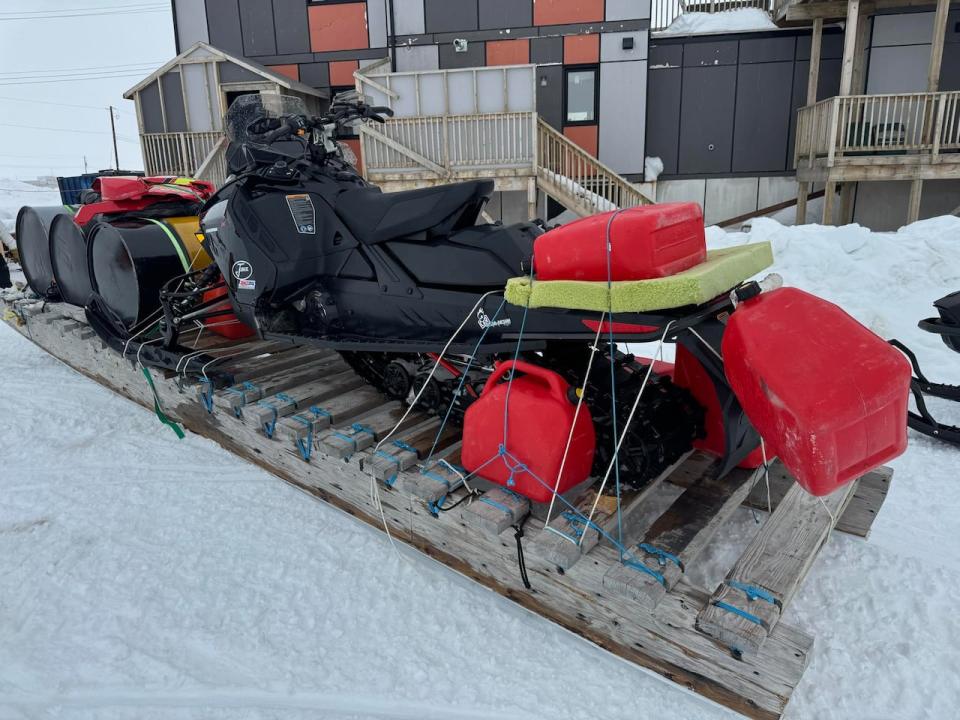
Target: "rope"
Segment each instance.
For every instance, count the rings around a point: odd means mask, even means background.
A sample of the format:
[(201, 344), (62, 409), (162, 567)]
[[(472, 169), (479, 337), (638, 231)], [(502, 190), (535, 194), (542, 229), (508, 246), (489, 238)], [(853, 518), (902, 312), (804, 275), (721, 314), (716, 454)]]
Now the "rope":
[(582, 389), (576, 406), (574, 415), (554, 487), (545, 522), (543, 527), (548, 528), (560, 482), (568, 455), (578, 418), (585, 398), (594, 359), (595, 355), (598, 351), (599, 338), (606, 313), (601, 314), (596, 334), (591, 350), (584, 379), (582, 385)]
[[(610, 360), (611, 423), (613, 437), (617, 437), (617, 411), (614, 353), (613, 313), (612, 304), (612, 253), (611, 230), (614, 219), (623, 211), (617, 210), (611, 214), (605, 229), (605, 251), (607, 271), (608, 306), (607, 311), (610, 318), (608, 329), (608, 336)], [(622, 548), (622, 524), (619, 452), (622, 439), (615, 446), (611, 462), (615, 469), (615, 483), (617, 511), (618, 540)], [(598, 493), (591, 511), (591, 519), (601, 493)], [(609, 466), (602, 483), (605, 484), (610, 471)], [(641, 394), (646, 382), (646, 378), (640, 390)]]
[[(392, 429), (376, 444), (375, 451), (379, 450), (383, 443), (395, 434), (419, 401), (430, 382), (433, 378), (444, 356), (457, 336), (470, 320), (487, 297), (502, 293), (502, 291), (490, 291), (480, 296), (472, 308), (451, 336), (438, 356), (425, 381), (404, 414)], [(395, 552), (399, 555), (399, 550), (391, 533), (386, 519), (379, 493), (379, 488), (375, 478), (371, 474), (370, 487), (371, 502), (379, 511), (385, 532)], [(439, 439), (439, 432), (427, 459), (431, 458)], [(493, 319), (495, 319), (505, 304), (504, 298)], [(463, 373), (460, 385), (461, 389), (467, 372)], [(489, 326), (481, 333), (481, 342), (485, 334)], [(448, 408), (447, 418), (451, 409)]]
[[(619, 451), (631, 424), (643, 393), (651, 376), (655, 362), (662, 357), (662, 350), (665, 339), (674, 321), (670, 320), (665, 327), (655, 353), (648, 367), (643, 381), (632, 406), (623, 430), (616, 444), (613, 455), (605, 473), (599, 490), (594, 500), (589, 516), (591, 523), (604, 489), (609, 478), (612, 466), (618, 465)], [(617, 499), (618, 531), (622, 531), (622, 523), (620, 517), (620, 507), (619, 484), (617, 484)], [(619, 535), (619, 544), (622, 548), (622, 535)], [(611, 356), (611, 368), (614, 360)]]

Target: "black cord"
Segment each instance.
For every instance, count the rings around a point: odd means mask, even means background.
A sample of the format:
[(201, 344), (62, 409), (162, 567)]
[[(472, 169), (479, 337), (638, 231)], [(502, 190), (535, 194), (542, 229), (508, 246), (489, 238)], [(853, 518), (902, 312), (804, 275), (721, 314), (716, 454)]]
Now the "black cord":
[(517, 545), (517, 557), (520, 574), (524, 587), (528, 590), (532, 589), (527, 573), (522, 543), (522, 539), (524, 535), (523, 528), (529, 515), (527, 515), (518, 525), (514, 525), (516, 545)]
[(474, 492), (469, 492), (462, 498), (452, 505), (445, 507), (439, 507), (440, 512), (446, 512), (454, 509), (460, 505), (473, 496), (478, 494)]

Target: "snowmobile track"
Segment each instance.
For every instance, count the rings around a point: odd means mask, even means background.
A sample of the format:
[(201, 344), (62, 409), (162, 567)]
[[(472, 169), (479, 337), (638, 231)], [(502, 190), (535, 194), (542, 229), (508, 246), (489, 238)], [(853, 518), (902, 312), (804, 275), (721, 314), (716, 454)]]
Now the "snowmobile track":
[[(524, 499), (513, 505), (509, 519), (489, 515), (499, 503), (466, 502), (449, 512), (436, 512), (436, 503), (446, 495), (446, 507), (467, 494), (456, 474), (437, 462), (421, 473), (416, 464), (429, 452), (439, 422), (414, 411), (390, 442), (375, 454), (372, 447), (401, 417), (398, 403), (372, 400), (369, 388), (343, 382), (344, 364), (332, 354), (253, 340), (241, 345), (206, 336), (196, 346), (224, 350), (234, 357), (224, 363), (256, 388), (259, 379), (272, 392), (238, 404), (236, 392), (216, 391), (211, 413), (198, 398), (199, 387), (173, 375), (153, 377), (164, 412), (189, 428), (310, 494), (381, 530), (381, 517), (371, 498), (371, 482), (378, 482), (383, 512), (394, 538), (627, 661), (656, 672), (694, 692), (752, 718), (780, 718), (812, 655), (814, 638), (780, 619), (833, 529), (866, 537), (889, 489), (892, 471), (882, 467), (821, 501), (802, 492), (782, 466), (774, 462), (770, 474), (772, 512), (723, 581), (713, 592), (693, 586), (685, 573), (740, 504), (766, 510), (767, 497), (760, 471), (738, 470), (716, 482), (710, 472), (714, 459), (694, 451), (657, 479), (684, 489), (672, 504), (652, 522), (637, 511), (656, 483), (623, 498), (624, 533), (646, 569), (622, 565), (615, 549), (589, 529), (581, 547), (543, 528), (542, 510), (534, 509), (523, 526), (531, 590), (525, 589), (518, 571), (515, 537), (510, 523), (530, 510)], [(3, 319), (34, 343), (87, 377), (153, 410), (154, 400), (139, 368), (105, 346), (87, 327), (77, 309), (33, 302), (10, 295), (0, 303)], [(447, 431), (440, 440), (438, 456), (456, 464), (459, 457), (458, 433)], [(264, 431), (264, 408), (278, 410), (269, 437)], [(588, 489), (570, 499), (579, 506), (594, 502)], [(601, 502), (597, 518), (602, 527), (614, 519)], [(576, 534), (569, 520), (556, 518), (550, 526)], [(315, 412), (328, 399), (331, 412)], [(318, 404), (306, 409), (295, 398)]]

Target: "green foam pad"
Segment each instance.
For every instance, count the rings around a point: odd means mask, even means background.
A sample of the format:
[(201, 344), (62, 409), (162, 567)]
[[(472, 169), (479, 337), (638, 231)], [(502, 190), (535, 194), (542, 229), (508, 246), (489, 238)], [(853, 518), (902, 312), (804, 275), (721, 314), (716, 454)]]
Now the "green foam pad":
[(707, 261), (687, 270), (668, 277), (626, 281), (614, 281), (611, 285), (612, 298), (608, 296), (608, 283), (603, 281), (556, 280), (546, 281), (532, 280), (528, 277), (519, 277), (508, 280), (505, 292), (506, 300), (514, 305), (534, 307), (549, 307), (584, 310), (623, 312), (644, 312), (703, 304), (724, 293), (773, 264), (772, 250), (769, 241), (707, 251)]

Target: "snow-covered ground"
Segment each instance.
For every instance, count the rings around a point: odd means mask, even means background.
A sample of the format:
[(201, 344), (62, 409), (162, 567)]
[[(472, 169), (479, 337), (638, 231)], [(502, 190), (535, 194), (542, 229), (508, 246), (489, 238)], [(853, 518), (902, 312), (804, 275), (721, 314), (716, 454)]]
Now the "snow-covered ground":
[[(725, 718), (733, 714), (607, 654), (420, 556), (397, 557), (383, 536), (193, 435), (179, 442), (149, 412), (78, 376), (0, 324), (0, 718), (11, 718), (583, 718)], [(835, 533), (785, 618), (817, 637), (813, 660), (787, 711), (789, 718), (951, 718), (960, 702), (960, 621), (954, 601), (960, 582), (960, 451), (912, 434), (909, 452), (895, 461), (893, 488), (868, 542)], [(960, 356), (916, 328), (916, 320), (934, 313), (930, 302), (960, 286), (960, 219), (940, 217), (888, 235), (857, 228), (785, 227), (765, 218), (753, 221), (751, 233), (708, 232), (711, 247), (767, 239), (773, 241), (778, 270), (791, 283), (838, 302), (883, 336), (898, 337), (914, 347), (932, 377), (960, 383)], [(720, 533), (721, 539), (691, 570), (693, 582), (712, 589), (757, 529), (750, 511), (740, 510)], [(932, 406), (951, 422), (960, 422), (960, 407)]]
[(19, 210), (23, 205), (38, 206), (49, 206), (61, 204), (59, 192), (56, 188), (46, 188), (13, 179), (0, 177), (0, 239), (5, 244), (9, 243), (5, 239), (14, 232), (16, 217)]

